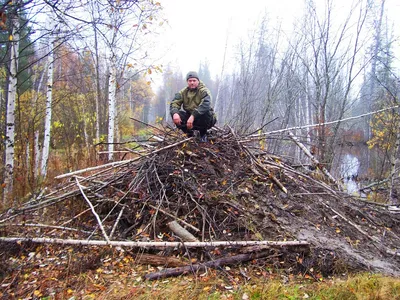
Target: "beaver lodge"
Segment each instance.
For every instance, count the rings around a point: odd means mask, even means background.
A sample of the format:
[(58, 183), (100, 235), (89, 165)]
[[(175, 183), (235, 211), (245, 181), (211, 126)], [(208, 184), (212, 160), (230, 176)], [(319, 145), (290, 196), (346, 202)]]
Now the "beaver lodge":
[[(3, 269), (9, 267), (5, 257), (22, 248), (39, 244), (79, 245), (80, 249), (94, 247), (119, 247), (134, 253), (136, 262), (164, 267), (145, 275), (148, 280), (182, 274), (202, 272), (208, 268), (219, 268), (224, 265), (247, 264), (261, 264), (271, 269), (288, 270), (312, 276), (338, 274), (345, 272), (366, 270), (394, 275), (400, 275), (399, 232), (400, 215), (386, 206), (357, 199), (343, 192), (339, 183), (313, 159), (314, 171), (291, 166), (284, 158), (268, 154), (248, 137), (241, 137), (229, 128), (217, 129), (213, 131), (208, 143), (199, 143), (195, 137), (188, 138), (170, 129), (160, 131), (148, 141), (136, 143), (140, 146), (128, 150), (130, 158), (58, 176), (60, 184), (48, 188), (19, 207), (3, 212), (0, 217), (2, 264)], [(290, 140), (303, 147), (291, 134)], [(91, 250), (85, 250), (89, 257)]]

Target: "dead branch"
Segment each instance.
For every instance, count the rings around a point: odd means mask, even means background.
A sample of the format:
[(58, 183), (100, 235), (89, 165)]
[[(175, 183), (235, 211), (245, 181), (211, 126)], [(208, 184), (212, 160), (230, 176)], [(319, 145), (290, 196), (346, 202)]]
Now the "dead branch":
[(110, 235), (110, 239), (111, 239), (120, 220), (122, 215), (125, 208), (125, 206), (123, 206), (119, 213), (117, 218), (111, 231)]
[(322, 199), (319, 199), (319, 202), (323, 205), (329, 209), (345, 221), (352, 226), (367, 238), (374, 242), (381, 244), (380, 243), (380, 242), (376, 237), (372, 236), (363, 230), (356, 224), (354, 223), (350, 220), (324, 202)]
[(108, 237), (107, 233), (106, 233), (99, 216), (96, 212), (92, 204), (84, 192), (82, 187), (77, 178), (76, 177), (76, 182), (82, 194), (82, 195), (90, 207), (92, 212), (96, 219), (103, 235), (106, 241), (108, 242), (110, 241)]
[(330, 125), (343, 122), (352, 120), (360, 118), (379, 113), (384, 111), (391, 110), (395, 108), (399, 108), (400, 106), (394, 106), (390, 107), (371, 112), (352, 117), (332, 121), (323, 123), (305, 125), (301, 126), (297, 126), (288, 128), (281, 129), (263, 133), (259, 134), (256, 134), (248, 136), (245, 140), (241, 140), (240, 143), (245, 143), (251, 141), (260, 137), (288, 131), (290, 131), (315, 127)]
[(115, 241), (93, 240), (60, 239), (54, 238), (37, 238), (15, 237), (0, 237), (0, 241), (7, 242), (29, 242), (45, 244), (79, 245), (86, 246), (113, 246), (137, 248), (153, 247), (156, 248), (192, 248), (215, 247), (225, 246), (228, 247), (261, 245), (267, 245), (277, 247), (285, 247), (309, 245), (309, 243), (305, 241), (221, 241), (199, 242), (146, 242), (124, 241)]
[(389, 180), (390, 179), (386, 179), (376, 182), (374, 182), (370, 184), (359, 189), (359, 191), (364, 191), (372, 188), (378, 186), (382, 185), (388, 182)]
[(60, 179), (87, 172), (96, 170), (103, 169), (109, 167), (111, 167), (111, 169), (115, 167), (122, 166), (126, 165), (130, 163), (138, 160), (142, 158), (140, 157), (122, 161), (113, 162), (97, 166), (79, 170), (72, 172), (60, 175), (55, 177), (55, 179)]
[(343, 190), (344, 189), (341, 183), (336, 180), (329, 172), (311, 153), (294, 135), (293, 133), (289, 131), (288, 133), (290, 137), (296, 144), (311, 160), (325, 175), (341, 189)]
[(73, 176), (74, 175), (83, 173), (100, 169), (110, 167), (114, 168), (115, 167), (119, 167), (124, 166), (130, 163), (134, 162), (143, 158), (160, 152), (166, 150), (184, 143), (194, 138), (191, 137), (183, 140), (171, 145), (165, 146), (167, 147), (160, 148), (151, 152), (146, 155), (141, 156), (136, 158), (121, 161), (113, 162), (105, 164), (76, 171), (60, 175), (55, 177), (55, 179), (60, 179)]
[[(253, 164), (254, 164), (265, 173), (266, 173), (269, 178), (286, 194), (288, 193), (287, 189), (284, 186), (264, 165), (255, 157), (247, 147), (243, 146), (243, 147), (250, 157), (251, 160)], [(254, 173), (258, 175), (261, 175), (254, 169), (256, 168), (251, 168)]]
[(227, 265), (232, 265), (247, 261), (248, 261), (260, 258), (267, 257), (270, 253), (268, 250), (263, 252), (246, 254), (241, 254), (229, 257), (224, 257), (213, 261), (209, 261), (201, 264), (196, 264), (177, 268), (167, 269), (145, 275), (145, 279), (151, 280), (155, 280), (168, 277), (172, 277), (190, 273), (194, 273), (198, 271), (203, 271), (209, 268), (215, 268)]
[(167, 224), (170, 230), (173, 232), (183, 240), (183, 241), (188, 242), (198, 242), (199, 240), (193, 235), (175, 221), (172, 221)]
[[(49, 193), (32, 199), (17, 209), (11, 209), (1, 215), (0, 223), (7, 223), (0, 230), (12, 235), (10, 242), (18, 238), (41, 243), (131, 247), (142, 247), (142, 252), (165, 249), (159, 255), (175, 256), (184, 251), (188, 256), (201, 260), (211, 247), (224, 247), (225, 256), (229, 256), (229, 251), (244, 254), (242, 246), (249, 247), (246, 253), (262, 251), (264, 247), (288, 247), (288, 243), (271, 245), (269, 241), (254, 241), (260, 239), (272, 241), (290, 237), (296, 238), (300, 226), (306, 227), (310, 224), (319, 224), (320, 233), (333, 242), (325, 248), (315, 239), (316, 252), (310, 251), (310, 258), (318, 260), (319, 251), (333, 251), (336, 257), (347, 263), (363, 261), (360, 265), (379, 269), (378, 263), (364, 264), (372, 254), (385, 265), (400, 273), (400, 267), (397, 260), (386, 261), (390, 257), (386, 253), (397, 256), (399, 230), (395, 225), (400, 221), (399, 216), (382, 209), (378, 210), (361, 202), (346, 201), (350, 196), (338, 190), (325, 175), (323, 179), (315, 178), (290, 165), (282, 156), (272, 156), (266, 151), (241, 143), (241, 138), (232, 130), (212, 130), (209, 143), (199, 144), (196, 139), (177, 141), (182, 138), (174, 132), (165, 136), (162, 142), (152, 142), (154, 148), (145, 150), (141, 159), (126, 164), (127, 160), (89, 173), (88, 177), (71, 175), (73, 179)], [(37, 231), (12, 227), (16, 224), (31, 223), (47, 223), (50, 215), (60, 216), (56, 225), (64, 226), (74, 220), (74, 228), (100, 232), (98, 223), (103, 225), (109, 241), (101, 234), (93, 240), (84, 232), (65, 230), (62, 235), (63, 239), (52, 239), (54, 230)], [(373, 237), (362, 249), (358, 248), (352, 252), (336, 247), (338, 242), (366, 240), (365, 235)], [(179, 240), (184, 236), (166, 225), (171, 221), (178, 223), (202, 242), (187, 242)], [(92, 204), (101, 221), (92, 222), (93, 215), (87, 214), (92, 208), (83, 212), (77, 200), (83, 197)], [(296, 240), (296, 247), (288, 249), (292, 254), (309, 248), (308, 243), (303, 246)], [(340, 227), (346, 237), (329, 229), (335, 225)], [(146, 261), (163, 263), (161, 258), (151, 257)], [(67, 207), (55, 204), (64, 200), (70, 200)], [(162, 151), (179, 143), (181, 146)], [(8, 218), (16, 218), (12, 221), (4, 222)], [(319, 201), (326, 203), (329, 207), (322, 205)], [(354, 230), (354, 225), (362, 231)], [(378, 239), (383, 246), (379, 246)], [(333, 211), (336, 215), (331, 217)]]

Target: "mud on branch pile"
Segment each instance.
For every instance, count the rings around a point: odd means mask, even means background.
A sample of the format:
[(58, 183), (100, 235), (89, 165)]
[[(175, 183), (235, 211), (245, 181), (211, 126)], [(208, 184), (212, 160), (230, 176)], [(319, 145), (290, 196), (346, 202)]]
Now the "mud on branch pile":
[[(166, 131), (141, 151), (130, 149), (132, 158), (58, 176), (64, 181), (51, 192), (33, 198), (22, 206), (3, 213), (0, 217), (3, 243), (28, 240), (35, 242), (138, 247), (158, 256), (177, 257), (185, 264), (193, 257), (208, 263), (183, 267), (183, 273), (223, 264), (250, 260), (263, 257), (266, 262), (278, 268), (290, 268), (305, 272), (312, 270), (326, 274), (348, 270), (361, 270), (370, 269), (390, 274), (400, 274), (400, 266), (397, 251), (400, 245), (399, 234), (399, 216), (371, 203), (362, 202), (341, 192), (333, 178), (318, 168), (313, 174), (306, 174), (292, 167), (280, 157), (270, 155), (254, 146), (250, 149), (249, 140), (236, 135), (230, 128), (215, 129), (209, 143), (200, 143), (194, 138), (185, 138), (171, 131)], [(168, 276), (168, 271), (162, 274), (156, 274), (150, 279)], [(176, 275), (175, 269), (171, 274)]]

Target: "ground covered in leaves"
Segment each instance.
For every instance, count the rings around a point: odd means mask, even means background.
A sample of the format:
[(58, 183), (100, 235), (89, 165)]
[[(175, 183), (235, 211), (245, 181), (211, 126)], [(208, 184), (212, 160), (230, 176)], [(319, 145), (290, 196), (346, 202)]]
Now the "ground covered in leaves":
[(153, 281), (145, 280), (143, 276), (163, 267), (147, 265), (140, 262), (140, 255), (134, 252), (116, 248), (108, 249), (101, 247), (68, 246), (26, 244), (1, 249), (2, 255), (7, 255), (7, 267), (2, 265), (0, 292), (0, 299), (150, 299), (279, 299), (397, 299), (400, 295), (400, 279), (364, 273), (356, 276), (343, 275), (323, 277), (319, 274), (312, 276), (308, 274), (295, 274), (288, 270), (276, 270), (258, 260), (249, 264), (208, 270), (193, 276), (174, 277)]
[(307, 274), (295, 274), (288, 270), (276, 270), (258, 260), (249, 264), (208, 270), (194, 275), (169, 278), (153, 281), (144, 280), (144, 276), (163, 267), (141, 264), (139, 255), (135, 252), (115, 248), (71, 246), (42, 245), (25, 243), (26, 244), (1, 249), (2, 255), (7, 255), (7, 267), (1, 265), (0, 299), (148, 299), (304, 299), (374, 299), (391, 300), (400, 298), (400, 279), (364, 273), (356, 276), (346, 274), (324, 277), (314, 272), (314, 277)]
[[(251, 137), (240, 137), (228, 128), (213, 131), (208, 143), (200, 143), (195, 137), (188, 139), (172, 131), (164, 131), (155, 139), (136, 143), (140, 146), (129, 149), (129, 156), (120, 161), (60, 176), (60, 185), (49, 188), (20, 206), (3, 212), (0, 217), (1, 243), (1, 271), (3, 296), (11, 293), (38, 297), (42, 294), (74, 293), (82, 288), (73, 281), (80, 274), (86, 274), (86, 284), (96, 290), (103, 286), (96, 280), (107, 275), (118, 284), (123, 276), (140, 281), (190, 273), (204, 274), (212, 269), (225, 273), (230, 283), (234, 275), (227, 273), (227, 265), (241, 263), (237, 277), (246, 278), (246, 266), (257, 266), (261, 275), (266, 276), (271, 272), (285, 272), (286, 276), (307, 276), (315, 280), (347, 272), (370, 271), (396, 276), (400, 275), (399, 240), (400, 215), (384, 206), (351, 197), (340, 190), (336, 183), (329, 181), (316, 165), (311, 169), (293, 167), (290, 162), (261, 150)], [(145, 242), (145, 247), (106, 246), (100, 247), (84, 245), (86, 241)], [(235, 245), (236, 241), (279, 241), (279, 246), (263, 243), (246, 246)], [(181, 242), (178, 246), (151, 246), (152, 242)], [(46, 270), (46, 280), (37, 285), (42, 270)], [(204, 246), (185, 246), (191, 243), (210, 242)], [(184, 229), (183, 233), (170, 226), (172, 222)], [(66, 277), (61, 291), (57, 282)], [(216, 246), (209, 243), (217, 241), (227, 242)], [(293, 241), (301, 241), (306, 244), (289, 245)], [(92, 292), (85, 287), (85, 295)], [(137, 267), (132, 268), (133, 261)]]

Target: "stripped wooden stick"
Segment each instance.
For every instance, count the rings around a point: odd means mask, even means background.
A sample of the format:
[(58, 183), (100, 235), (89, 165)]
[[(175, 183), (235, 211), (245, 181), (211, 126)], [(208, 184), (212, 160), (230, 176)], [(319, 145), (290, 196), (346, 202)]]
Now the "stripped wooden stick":
[(198, 242), (146, 242), (124, 241), (115, 241), (93, 240), (58, 239), (54, 238), (37, 238), (15, 237), (0, 237), (0, 241), (7, 242), (23, 242), (44, 243), (51, 244), (74, 245), (101, 246), (137, 247), (148, 247), (169, 248), (173, 247), (200, 248), (207, 247), (232, 246), (244, 246), (265, 245), (278, 247), (299, 246), (306, 246), (310, 244), (305, 241), (233, 241), (220, 241)]
[(289, 131), (288, 133), (290, 137), (296, 144), (296, 145), (300, 147), (303, 151), (320, 170), (333, 182), (341, 189), (344, 190), (344, 188), (341, 183), (336, 180), (329, 172), (325, 167), (320, 164), (320, 163), (311, 153), (297, 138), (293, 133)]
[(170, 221), (172, 222), (167, 223), (168, 226), (172, 232), (173, 232), (183, 240), (183, 241), (188, 242), (198, 242), (199, 240), (193, 235), (191, 233), (181, 226), (175, 221)]
[(111, 239), (115, 231), (120, 220), (122, 215), (125, 208), (125, 206), (123, 206), (119, 213), (119, 214), (115, 223), (112, 229), (110, 235), (110, 237)]
[(107, 233), (106, 233), (99, 216), (96, 212), (92, 204), (85, 194), (83, 190), (82, 185), (79, 183), (78, 178), (75, 177), (77, 184), (81, 192), (81, 193), (88, 204), (90, 206), (91, 210), (97, 221), (101, 230), (106, 241), (108, 242), (110, 241), (108, 237)]
[(352, 120), (360, 118), (379, 113), (385, 111), (400, 107), (400, 106), (396, 105), (391, 107), (386, 108), (371, 112), (351, 117), (338, 120), (331, 121), (323, 123), (305, 125), (281, 129), (263, 133), (250, 135), (244, 140), (238, 141), (241, 143), (249, 142), (262, 136), (265, 136), (278, 133), (300, 129), (304, 129), (309, 128), (322, 126), (335, 124), (338, 123)]

